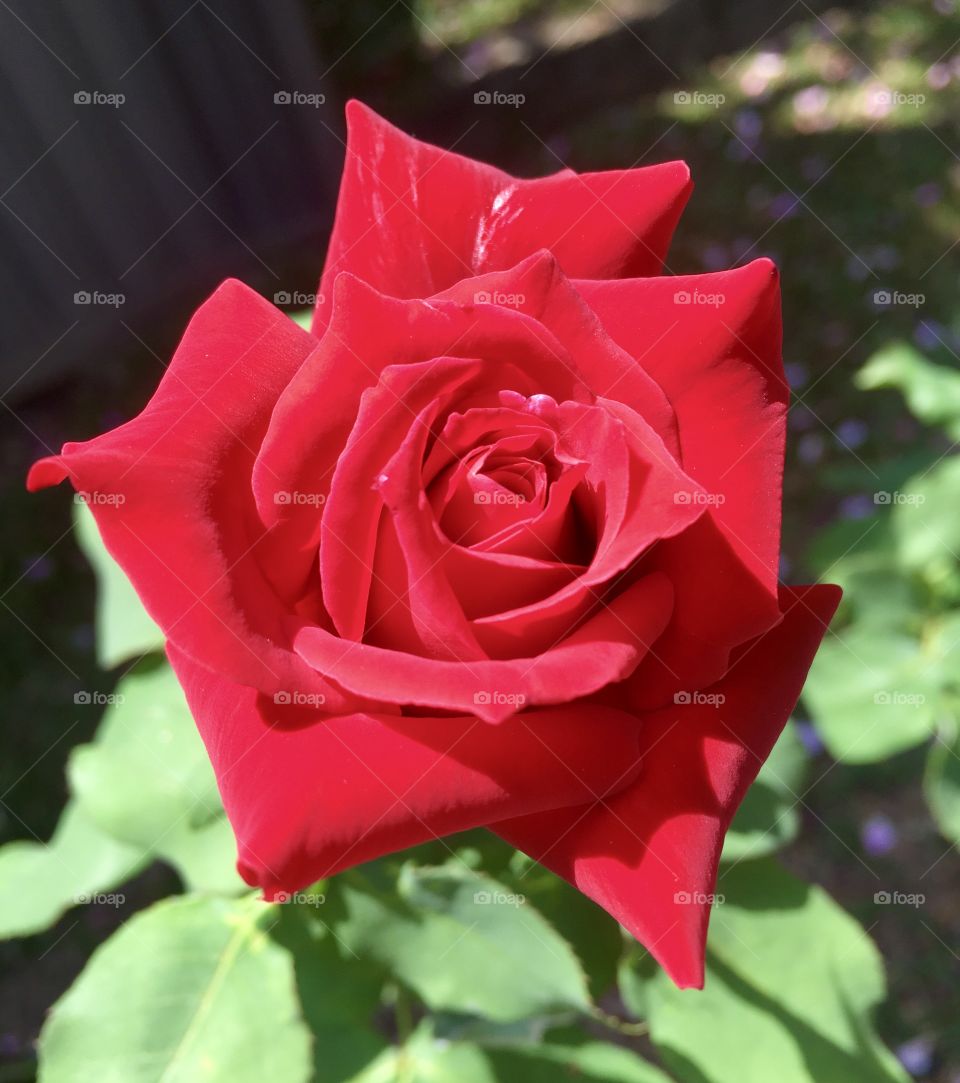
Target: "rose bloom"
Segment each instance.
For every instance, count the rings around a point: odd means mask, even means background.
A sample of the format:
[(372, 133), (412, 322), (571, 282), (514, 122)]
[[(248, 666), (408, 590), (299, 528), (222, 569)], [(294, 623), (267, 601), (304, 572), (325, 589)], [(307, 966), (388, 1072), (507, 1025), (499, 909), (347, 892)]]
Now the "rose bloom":
[(35, 489), (67, 479), (87, 494), (104, 540), (157, 622), (216, 771), (244, 879), (272, 899), (365, 860), (482, 824), (579, 887), (644, 943), (680, 986), (701, 986), (709, 904), (726, 827), (785, 723), (840, 594), (834, 586), (780, 587), (777, 577), (786, 402), (777, 271), (768, 260), (701, 276), (659, 276), (665, 249), (691, 187), (684, 164), (525, 180), (410, 138), (353, 102), (342, 187), (311, 335), (244, 285), (228, 280), (195, 314), (157, 391), (138, 418), (35, 464), (28, 482)]

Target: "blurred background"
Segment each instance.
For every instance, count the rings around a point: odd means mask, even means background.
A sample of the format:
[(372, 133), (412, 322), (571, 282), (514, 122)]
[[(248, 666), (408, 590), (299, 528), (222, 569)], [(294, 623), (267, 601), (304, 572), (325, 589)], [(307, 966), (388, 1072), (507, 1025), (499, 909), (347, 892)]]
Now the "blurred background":
[[(668, 261), (669, 274), (715, 270), (770, 255), (783, 271), (786, 369), (793, 389), (785, 496), (783, 579), (842, 581), (848, 598), (792, 727), (803, 761), (781, 819), (784, 865), (825, 889), (866, 927), (885, 959), (890, 989), (878, 1027), (910, 1075), (939, 1083), (960, 1081), (960, 766), (958, 737), (960, 610), (960, 481), (954, 456), (960, 432), (960, 13), (954, 0), (832, 4), (803, 0), (377, 0), (341, 4), (303, 0), (136, 0), (62, 0), (57, 5), (0, 0), (0, 368), (6, 528), (0, 541), (0, 667), (5, 716), (0, 782), (0, 840), (47, 840), (67, 798), (64, 769), (71, 748), (92, 738), (98, 712), (76, 710), (77, 688), (110, 688), (94, 653), (94, 580), (73, 536), (70, 503), (62, 490), (26, 497), (22, 483), (29, 463), (69, 439), (86, 439), (134, 415), (148, 398), (192, 310), (226, 275), (240, 278), (291, 312), (306, 307), (319, 279), (343, 155), (342, 102), (355, 95), (416, 136), (526, 176), (686, 159), (697, 184)], [(33, 1079), (33, 1045), (48, 1007), (67, 988), (96, 946), (133, 911), (172, 891), (176, 874), (161, 862), (128, 884), (126, 908), (74, 908), (43, 934), (0, 943), (0, 1081)], [(882, 893), (922, 895), (922, 905), (884, 905)]]

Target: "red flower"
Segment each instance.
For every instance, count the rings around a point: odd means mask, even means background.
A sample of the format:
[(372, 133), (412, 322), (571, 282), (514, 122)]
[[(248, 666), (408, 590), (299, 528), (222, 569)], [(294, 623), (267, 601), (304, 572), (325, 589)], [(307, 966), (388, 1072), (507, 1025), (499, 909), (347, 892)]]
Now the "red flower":
[(154, 398), (133, 422), (35, 464), (28, 483), (35, 489), (69, 477), (78, 489), (106, 496), (91, 503), (104, 539), (168, 638), (168, 650), (217, 772), (245, 879), (273, 897), (365, 860), (451, 832), (485, 824), (580, 887), (643, 941), (681, 986), (701, 985), (708, 909), (725, 828), (791, 711), (839, 594), (833, 586), (777, 588), (785, 407), (777, 271), (763, 259), (734, 271), (690, 277), (655, 276), (690, 185), (683, 165), (519, 181), (482, 164), (416, 142), (354, 103), (344, 181), (312, 336), (236, 281), (225, 283), (194, 317)]

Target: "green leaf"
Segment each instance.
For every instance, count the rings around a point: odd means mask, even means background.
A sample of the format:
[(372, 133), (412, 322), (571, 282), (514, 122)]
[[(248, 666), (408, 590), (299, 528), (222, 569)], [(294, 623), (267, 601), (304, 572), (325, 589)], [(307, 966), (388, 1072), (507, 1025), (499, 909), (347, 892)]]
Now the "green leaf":
[(91, 822), (73, 802), (64, 809), (50, 843), (15, 841), (0, 848), (0, 938), (32, 935), (55, 923), (68, 909), (102, 893), (108, 893), (137, 873), (144, 863), (139, 848), (127, 845), (104, 833)]
[(761, 857), (773, 852), (792, 841), (799, 832), (800, 816), (797, 807), (809, 763), (805, 749), (793, 726), (788, 724), (781, 735), (736, 814), (724, 841), (721, 861), (732, 861)]
[(366, 1070), (351, 1079), (349, 1083), (500, 1083), (479, 1047), (468, 1042), (452, 1042), (434, 1037), (430, 1023), (425, 1021), (402, 1047), (389, 1048)]
[(76, 982), (56, 1005), (41, 1033), (39, 1083), (222, 1083), (263, 1083), (264, 1079), (306, 1083), (311, 1074), (310, 1035), (298, 1012), (293, 961), (288, 952), (269, 937), (268, 928), (276, 919), (275, 909), (248, 898), (240, 900), (193, 897), (164, 901), (132, 918), (96, 951)]
[(79, 546), (94, 570), (97, 584), (96, 635), (97, 660), (104, 669), (111, 669), (127, 660), (149, 652), (163, 650), (164, 635), (147, 613), (126, 576), (104, 547), (93, 515), (85, 504), (79, 503), (75, 505), (74, 528)]
[(350, 1083), (517, 1083), (554, 1083), (567, 1078), (581, 1083), (671, 1083), (668, 1076), (630, 1051), (604, 1042), (590, 1041), (574, 1045), (549, 1044), (521, 1045), (499, 1048), (437, 1038), (430, 1023), (424, 1021), (403, 1047), (388, 1050), (373, 1066)]
[(681, 1080), (693, 1083), (828, 1083), (906, 1083), (907, 1075), (874, 1033), (871, 1016), (885, 994), (881, 958), (862, 928), (818, 888), (803, 884), (768, 860), (742, 863), (721, 877), (717, 889), (725, 901), (714, 908), (708, 944), (708, 971), (705, 990), (677, 990), (662, 971), (650, 982), (647, 993), (651, 1036), (669, 1070)]
[(896, 494), (898, 502), (892, 506), (891, 522), (900, 560), (904, 567), (919, 574), (936, 591), (946, 588), (955, 596), (957, 588), (957, 566), (960, 561), (960, 516), (956, 513), (960, 500), (960, 455), (944, 459), (930, 470), (906, 481), (903, 493)]
[(827, 748), (835, 758), (852, 763), (876, 762), (923, 742), (932, 731), (942, 680), (937, 658), (925, 649), (919, 638), (892, 629), (857, 623), (837, 635), (826, 637), (814, 661), (803, 695)]
[(902, 341), (897, 341), (889, 344), (872, 356), (855, 378), (856, 386), (866, 390), (887, 387), (895, 388), (903, 394), (911, 413), (925, 423), (944, 427), (954, 440), (960, 439), (960, 374), (955, 369), (930, 363), (914, 346)]
[(387, 1048), (387, 1040), (374, 1029), (375, 1015), (379, 1009), (385, 974), (379, 967), (359, 958), (339, 942), (331, 930), (326, 913), (326, 895), (310, 888), (292, 899), (319, 900), (315, 906), (293, 901), (278, 908), (279, 921), (272, 931), (273, 938), (289, 950), (294, 960), (297, 987), (303, 1015), (314, 1036), (314, 1083), (337, 1083), (351, 1079)]
[(659, 1069), (627, 1049), (603, 1042), (593, 1041), (571, 1046), (543, 1044), (535, 1046), (485, 1051), (494, 1072), (494, 1079), (501, 1083), (552, 1083), (567, 1078), (582, 1083), (670, 1083), (669, 1077)]
[(313, 309), (308, 308), (288, 313), (289, 318), (302, 329), (309, 332), (311, 328), (313, 317)]
[(176, 678), (168, 665), (148, 658), (118, 684), (92, 743), (74, 748), (67, 767), (73, 793), (84, 812), (101, 829), (149, 854), (161, 857), (173, 863), (191, 888), (232, 892), (246, 889), (234, 868), (235, 844), (220, 803), (213, 772)]
[(396, 897), (375, 894), (372, 882), (356, 871), (337, 879), (346, 913), (334, 928), (339, 938), (356, 954), (379, 961), (434, 1009), (468, 1012), (501, 1021), (510, 1021), (560, 1008), (589, 1009), (589, 997), (581, 967), (569, 946), (527, 901), (498, 882), (465, 869), (437, 868), (416, 869), (406, 865), (401, 876)]
[(944, 726), (929, 750), (923, 785), (926, 798), (932, 813), (942, 833), (953, 842), (960, 843), (960, 728), (956, 724), (955, 719), (951, 718), (950, 725)]
[(615, 982), (618, 962), (623, 951), (624, 941), (620, 926), (608, 913), (560, 877), (516, 851), (513, 864), (513, 874), (504, 879), (514, 893), (522, 893), (571, 947), (586, 973), (592, 998), (599, 999)]

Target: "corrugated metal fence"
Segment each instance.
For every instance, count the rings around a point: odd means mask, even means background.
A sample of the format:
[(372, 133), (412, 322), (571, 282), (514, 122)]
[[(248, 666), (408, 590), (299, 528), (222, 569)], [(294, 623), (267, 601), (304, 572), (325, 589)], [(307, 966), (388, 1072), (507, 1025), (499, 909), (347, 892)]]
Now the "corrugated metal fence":
[(322, 68), (311, 42), (299, 0), (126, 0), (0, 0), (0, 393), (14, 402), (80, 360), (106, 365), (131, 327), (148, 325), (161, 312), (185, 313), (227, 274), (243, 278), (269, 295), (318, 275), (342, 157), (340, 107), (324, 95)]

